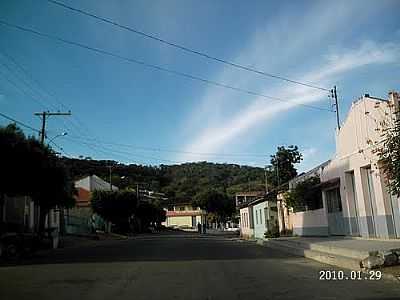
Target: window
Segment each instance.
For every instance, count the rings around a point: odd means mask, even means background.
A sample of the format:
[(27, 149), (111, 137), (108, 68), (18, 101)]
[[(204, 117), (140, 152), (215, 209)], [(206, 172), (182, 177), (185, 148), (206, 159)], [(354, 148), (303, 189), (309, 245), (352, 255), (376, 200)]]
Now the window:
[(258, 210), (256, 210), (256, 224), (258, 224)]
[(262, 211), (260, 208), (259, 212), (260, 218), (260, 224), (262, 224)]

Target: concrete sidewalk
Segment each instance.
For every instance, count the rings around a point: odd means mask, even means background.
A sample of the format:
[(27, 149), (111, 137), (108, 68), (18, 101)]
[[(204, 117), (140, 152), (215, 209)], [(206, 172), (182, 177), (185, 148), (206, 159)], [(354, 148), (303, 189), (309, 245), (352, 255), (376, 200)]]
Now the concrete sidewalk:
[[(344, 237), (282, 237), (259, 242), (267, 247), (278, 249), (295, 255), (302, 256), (336, 266), (354, 270), (360, 270), (365, 269), (365, 259), (373, 259), (380, 258), (382, 270), (386, 273), (391, 274), (392, 277), (397, 277), (400, 273), (400, 244), (400, 240), (389, 240), (367, 239)], [(393, 264), (397, 264), (397, 266), (386, 267)]]
[(393, 250), (400, 249), (400, 240), (389, 240), (367, 239), (358, 238), (342, 237), (286, 237), (282, 238), (273, 239), (276, 240), (300, 243), (304, 245), (309, 245), (310, 249), (325, 249), (323, 250), (332, 249), (342, 249), (344, 254), (348, 254), (348, 256), (352, 256), (364, 258), (377, 252), (382, 251), (389, 251)]

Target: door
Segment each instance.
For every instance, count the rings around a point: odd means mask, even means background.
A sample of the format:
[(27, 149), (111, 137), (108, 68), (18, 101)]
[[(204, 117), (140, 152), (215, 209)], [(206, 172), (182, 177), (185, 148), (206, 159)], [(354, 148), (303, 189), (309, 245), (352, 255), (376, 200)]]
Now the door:
[(359, 218), (358, 201), (356, 188), (355, 181), (354, 172), (352, 171), (346, 174), (348, 180), (349, 188), (348, 192), (349, 206), (352, 206), (352, 209), (354, 213), (350, 218), (350, 222), (351, 234), (354, 236), (358, 236), (360, 235), (359, 226)]
[(345, 235), (345, 230), (343, 216), (342, 211), (342, 207), (340, 195), (340, 187), (335, 188), (331, 189), (325, 191), (326, 200), (328, 213), (328, 219), (329, 235)]
[(392, 215), (394, 231), (394, 236), (398, 238), (400, 238), (400, 198), (390, 193), (390, 206), (392, 211)]
[(375, 237), (377, 236), (376, 225), (376, 213), (377, 213), (375, 193), (373, 182), (373, 176), (372, 172), (371, 167), (365, 167), (367, 168), (363, 168), (364, 176), (365, 191), (366, 193), (365, 198), (367, 213), (367, 223), (369, 235), (371, 237)]

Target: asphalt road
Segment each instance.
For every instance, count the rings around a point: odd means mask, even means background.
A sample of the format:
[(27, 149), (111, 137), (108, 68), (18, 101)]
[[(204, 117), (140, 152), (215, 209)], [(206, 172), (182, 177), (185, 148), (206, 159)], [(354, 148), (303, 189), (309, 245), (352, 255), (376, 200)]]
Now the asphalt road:
[(158, 236), (146, 236), (130, 240), (114, 241), (104, 241), (91, 245), (67, 249), (60, 249), (38, 255), (15, 266), (0, 266), (0, 299), (27, 299), (32, 300), (57, 299), (117, 299), (230, 299), (400, 299), (400, 283), (382, 280), (378, 281), (319, 281), (319, 270), (333, 270), (332, 267), (303, 258), (295, 257), (251, 243), (219, 236), (202, 236), (183, 234), (170, 234)]

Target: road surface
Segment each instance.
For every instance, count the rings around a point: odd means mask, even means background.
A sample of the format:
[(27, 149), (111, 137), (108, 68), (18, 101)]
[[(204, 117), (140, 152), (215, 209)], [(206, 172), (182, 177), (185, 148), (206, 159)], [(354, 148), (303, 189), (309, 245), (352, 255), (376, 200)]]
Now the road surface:
[(27, 299), (31, 300), (60, 299), (76, 300), (83, 299), (147, 299), (230, 299), (400, 299), (400, 283), (382, 280), (378, 281), (319, 281), (319, 271), (334, 268), (303, 258), (295, 257), (248, 242), (244, 242), (237, 239), (218, 236), (199, 236), (195, 234), (165, 234), (163, 235), (150, 235), (128, 240), (112, 241), (102, 241), (95, 244), (67, 249), (60, 249), (38, 255), (21, 263), (17, 266), (0, 266), (0, 299)]

